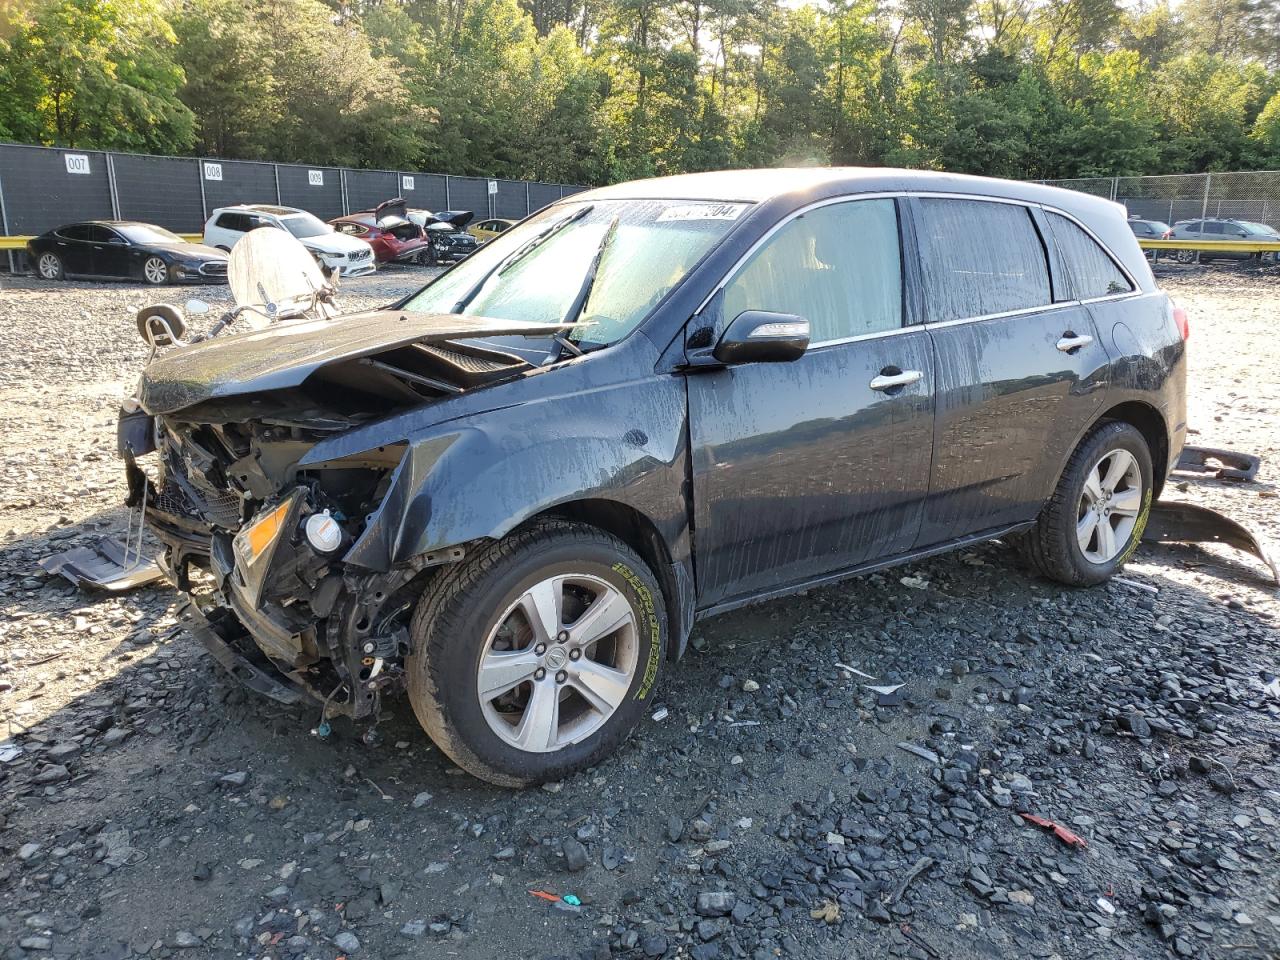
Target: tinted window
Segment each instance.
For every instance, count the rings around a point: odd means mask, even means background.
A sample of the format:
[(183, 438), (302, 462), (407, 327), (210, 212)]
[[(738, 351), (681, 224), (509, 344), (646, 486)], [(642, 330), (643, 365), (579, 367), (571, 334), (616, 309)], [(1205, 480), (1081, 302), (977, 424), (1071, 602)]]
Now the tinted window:
[(1204, 224), (1204, 232), (1211, 234), (1221, 235), (1225, 232), (1223, 224), (1219, 223), (1206, 221)]
[(1058, 299), (1086, 299), (1130, 292), (1133, 286), (1104, 249), (1078, 225), (1069, 219), (1054, 213), (1046, 212), (1060, 259), (1068, 275), (1069, 285), (1059, 294)]
[(87, 241), (89, 238), (89, 226), (84, 224), (78, 224), (60, 228), (57, 232), (58, 235), (68, 240)]
[(247, 218), (244, 214), (227, 212), (220, 215), (217, 221), (217, 226), (226, 229), (241, 232), (247, 232)]
[(119, 232), (131, 242), (141, 244), (168, 244), (184, 242), (181, 237), (163, 228), (147, 224), (130, 224), (119, 227)]
[(898, 328), (902, 322), (901, 258), (896, 208), (893, 200), (881, 199), (850, 202), (821, 207), (791, 220), (758, 249), (725, 288), (724, 315), (728, 321), (747, 309), (802, 315), (810, 323), (812, 342), (817, 343)]
[(1193, 221), (1185, 224), (1185, 230), (1193, 233), (1202, 231), (1203, 223), (1202, 221)]
[(118, 233), (112, 229), (97, 225), (89, 225), (89, 238), (92, 242), (99, 243), (121, 242), (123, 240)]
[(934, 322), (1001, 313), (1046, 305), (1051, 302), (1048, 270), (1044, 248), (1027, 208), (1019, 205), (986, 201), (921, 198), (917, 201), (920, 218), (918, 233), (929, 322)]

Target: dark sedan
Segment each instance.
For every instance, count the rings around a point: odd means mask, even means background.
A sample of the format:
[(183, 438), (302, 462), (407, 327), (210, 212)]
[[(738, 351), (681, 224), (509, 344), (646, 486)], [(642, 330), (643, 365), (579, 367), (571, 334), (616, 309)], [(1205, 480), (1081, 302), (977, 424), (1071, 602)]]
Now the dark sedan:
[(162, 227), (134, 221), (88, 221), (61, 226), (35, 238), (27, 243), (28, 254), (39, 276), (47, 280), (57, 280), (72, 276), (140, 280), (151, 285), (185, 282), (196, 283), (222, 283), (227, 278), (227, 255), (220, 250), (187, 241)]

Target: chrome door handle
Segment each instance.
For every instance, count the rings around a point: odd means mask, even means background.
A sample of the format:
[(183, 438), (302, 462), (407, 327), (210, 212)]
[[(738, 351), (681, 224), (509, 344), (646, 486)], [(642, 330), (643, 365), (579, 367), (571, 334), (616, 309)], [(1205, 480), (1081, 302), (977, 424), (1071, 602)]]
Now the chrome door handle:
[(1087, 346), (1092, 343), (1094, 338), (1089, 335), (1075, 335), (1069, 330), (1056, 344), (1057, 349), (1062, 352), (1069, 353), (1077, 349)]
[(922, 371), (912, 370), (908, 370), (892, 375), (879, 374), (870, 381), (870, 389), (878, 391), (885, 391), (913, 384), (922, 379), (924, 375)]

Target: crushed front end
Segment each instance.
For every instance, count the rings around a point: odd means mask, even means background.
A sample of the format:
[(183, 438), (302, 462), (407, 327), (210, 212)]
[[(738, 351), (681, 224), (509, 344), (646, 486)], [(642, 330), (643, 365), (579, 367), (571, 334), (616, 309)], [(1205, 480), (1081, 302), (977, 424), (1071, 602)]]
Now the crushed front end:
[[(390, 432), (384, 444), (318, 462), (309, 454), (321, 443), (509, 377), (530, 367), (518, 357), (471, 344), (448, 342), (494, 322), (384, 313), (314, 322), (188, 347), (153, 362), (144, 372), (137, 396), (122, 408), (118, 428), (119, 448), (129, 480), (131, 506), (144, 512), (148, 528), (161, 544), (160, 564), (193, 601), (184, 614), (188, 627), (224, 667), (256, 691), (290, 703), (303, 692), (326, 703), (325, 713), (375, 718), (382, 695), (400, 685), (409, 644), (408, 622), (430, 568), (462, 557), (460, 547), (371, 565), (357, 561), (362, 537), (385, 509), (401, 509), (401, 501), (386, 496), (410, 447), (403, 433)], [(206, 568), (210, 576), (195, 576), (193, 568)]]

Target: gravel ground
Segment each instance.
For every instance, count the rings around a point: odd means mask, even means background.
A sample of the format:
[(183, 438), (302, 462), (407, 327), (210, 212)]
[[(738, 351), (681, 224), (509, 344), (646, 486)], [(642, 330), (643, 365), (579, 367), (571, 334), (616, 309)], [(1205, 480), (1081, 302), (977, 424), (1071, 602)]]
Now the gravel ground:
[[(655, 710), (620, 753), (596, 769), (538, 791), (499, 791), (453, 770), (398, 703), (373, 749), (342, 723), (327, 742), (310, 734), (319, 711), (281, 708), (241, 693), (174, 624), (175, 593), (159, 586), (116, 597), (86, 594), (40, 572), (36, 562), (96, 531), (124, 529), (124, 480), (114, 456), (114, 411), (145, 357), (131, 315), (150, 295), (140, 287), (6, 280), (0, 295), (0, 420), (5, 424), (0, 519), (0, 957), (411, 957), (958, 957), (1275, 957), (1280, 955), (1280, 596), (1253, 558), (1215, 547), (1143, 548), (1119, 584), (1073, 591), (1030, 578), (997, 543), (701, 623), (687, 659), (665, 675)], [(1165, 494), (1222, 508), (1280, 542), (1280, 337), (1280, 273), (1191, 267), (1161, 277), (1191, 313), (1191, 424), (1203, 444), (1260, 452), (1266, 463), (1256, 483), (1178, 482)], [(346, 284), (345, 304), (371, 306), (420, 283), (423, 272), (404, 268)], [(1017, 815), (1027, 811), (1060, 823), (1088, 844), (1077, 850)], [(885, 697), (869, 689), (862, 672), (903, 688)], [(552, 903), (529, 890), (576, 897)], [(226, 290), (188, 291), (223, 300)]]

